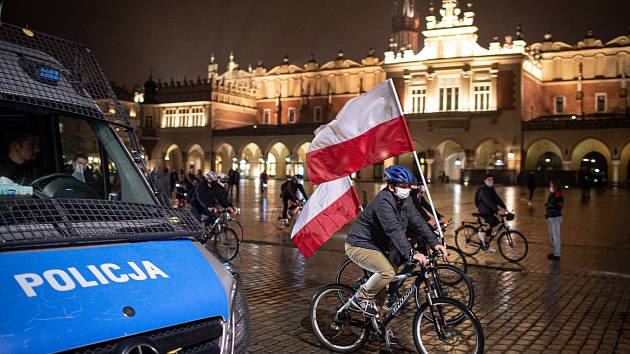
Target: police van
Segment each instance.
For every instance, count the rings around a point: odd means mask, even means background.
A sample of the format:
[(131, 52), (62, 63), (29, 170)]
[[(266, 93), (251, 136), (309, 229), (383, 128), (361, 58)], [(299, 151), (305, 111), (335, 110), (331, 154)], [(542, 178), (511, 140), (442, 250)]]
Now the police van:
[(113, 353), (136, 354), (175, 353), (237, 353), (246, 351), (249, 325), (248, 311), (240, 278), (203, 246), (206, 236), (196, 221), (187, 213), (161, 205), (150, 183), (128, 113), (122, 107), (90, 50), (74, 42), (6, 24), (0, 24), (0, 305), (0, 353)]

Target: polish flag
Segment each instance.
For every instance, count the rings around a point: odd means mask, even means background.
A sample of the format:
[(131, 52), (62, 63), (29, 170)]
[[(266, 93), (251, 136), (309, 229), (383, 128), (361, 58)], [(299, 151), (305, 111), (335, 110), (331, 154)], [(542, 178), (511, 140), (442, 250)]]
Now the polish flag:
[(337, 231), (347, 223), (356, 217), (360, 209), (360, 201), (348, 177), (344, 177), (336, 180), (319, 185), (307, 202), (298, 217), (292, 231), (291, 238), (297, 246), (306, 259), (309, 257)]
[(390, 157), (413, 151), (412, 142), (392, 80), (390, 79), (378, 85), (368, 92), (347, 102), (334, 120), (328, 124), (320, 127), (315, 132), (315, 137), (311, 143), (306, 156), (306, 163), (311, 183), (318, 184), (337, 179), (384, 160)]

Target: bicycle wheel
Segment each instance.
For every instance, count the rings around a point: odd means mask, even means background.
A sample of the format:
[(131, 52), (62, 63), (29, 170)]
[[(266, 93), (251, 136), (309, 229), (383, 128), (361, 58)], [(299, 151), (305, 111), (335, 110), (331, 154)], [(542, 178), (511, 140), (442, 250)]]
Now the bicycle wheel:
[[(452, 352), (465, 353), (483, 353), (484, 349), (484, 335), (483, 330), (479, 321), (476, 317), (467, 307), (456, 300), (449, 298), (439, 297), (432, 300), (432, 304), (425, 302), (418, 310), (415, 316), (413, 324), (413, 334), (415, 346), (420, 353)], [(450, 320), (455, 317), (462, 317), (462, 321), (455, 325), (449, 324)], [(439, 321), (433, 321), (432, 317), (436, 317)]]
[(506, 259), (511, 262), (518, 262), (525, 258), (528, 252), (528, 243), (525, 237), (520, 231), (511, 230), (501, 234), (498, 239), (498, 248), (502, 256)]
[(480, 248), (480, 243), (476, 240), (477, 236), (477, 229), (470, 225), (463, 225), (455, 231), (455, 239), (456, 247), (460, 249), (465, 255), (472, 256), (479, 252)]
[[(347, 285), (354, 289), (356, 291), (363, 284), (364, 284), (371, 275), (371, 273), (363, 269), (357, 265), (349, 259), (346, 259), (338, 269), (336, 275), (336, 283)], [(340, 301), (348, 301), (349, 298), (344, 298), (340, 291)]]
[(227, 226), (233, 229), (236, 233), (238, 237), (239, 241), (239, 243), (242, 243), (244, 235), (244, 230), (242, 226), (239, 221), (235, 219), (231, 219), (227, 224)]
[(309, 315), (309, 319), (315, 335), (318, 340), (326, 349), (337, 352), (347, 353), (356, 351), (365, 343), (369, 336), (370, 329), (368, 320), (361, 311), (349, 307), (343, 311), (339, 311), (345, 303), (340, 300), (339, 293), (342, 292), (344, 298), (349, 298), (353, 296), (355, 292), (352, 288), (343, 284), (330, 284), (319, 289), (313, 297), (310, 304)]
[(457, 267), (467, 274), (467, 268), (468, 266), (465, 253), (458, 248), (453, 246), (447, 245), (446, 247), (449, 253), (448, 260), (449, 261), (445, 264), (449, 264)]
[[(440, 283), (440, 290), (436, 296), (447, 297), (457, 300), (472, 310), (475, 303), (475, 290), (471, 280), (463, 271), (456, 267), (451, 265), (441, 264), (436, 267), (437, 277), (433, 277), (432, 279), (439, 279)], [(415, 300), (417, 308), (421, 308), (421, 300), (424, 300), (423, 294), (419, 293), (421, 291), (419, 287), (416, 287)], [(463, 319), (463, 317), (458, 318), (456, 317), (452, 319), (453, 321), (452, 325)]]
[(238, 236), (234, 230), (225, 226), (220, 232), (214, 235), (214, 247), (216, 253), (223, 262), (228, 262), (234, 259), (238, 252), (239, 246)]

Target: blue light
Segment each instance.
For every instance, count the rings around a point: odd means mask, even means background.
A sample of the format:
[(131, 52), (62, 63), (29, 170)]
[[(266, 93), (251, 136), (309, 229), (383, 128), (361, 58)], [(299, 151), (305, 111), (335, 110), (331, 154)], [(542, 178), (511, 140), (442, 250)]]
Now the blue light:
[(61, 77), (61, 73), (57, 70), (49, 67), (43, 67), (43, 66), (38, 68), (37, 73), (40, 78), (46, 80), (57, 82), (59, 81)]

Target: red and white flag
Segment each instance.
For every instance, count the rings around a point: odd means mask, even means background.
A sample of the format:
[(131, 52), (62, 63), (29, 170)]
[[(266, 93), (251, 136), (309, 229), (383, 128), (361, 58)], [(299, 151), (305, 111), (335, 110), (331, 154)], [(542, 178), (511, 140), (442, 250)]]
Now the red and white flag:
[(309, 257), (337, 231), (347, 223), (356, 217), (360, 209), (360, 201), (353, 187), (349, 178), (344, 177), (339, 179), (319, 185), (307, 202), (302, 211), (299, 215), (292, 231), (291, 238), (297, 246), (306, 259)]
[(384, 160), (390, 157), (413, 151), (412, 142), (408, 130), (392, 80), (390, 79), (378, 85), (368, 92), (347, 102), (334, 121), (317, 129), (306, 156), (306, 162), (310, 183), (319, 184), (346, 176), (363, 168)]

